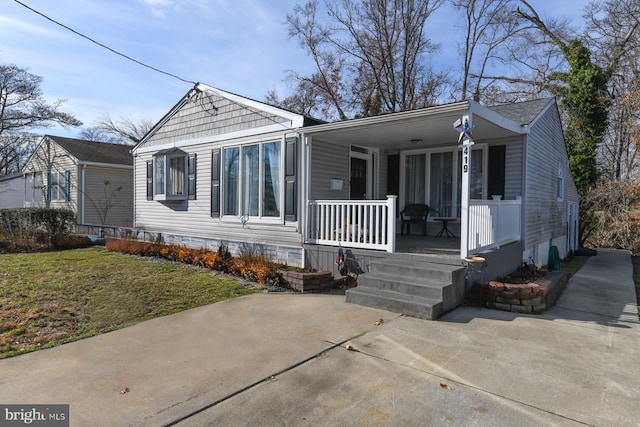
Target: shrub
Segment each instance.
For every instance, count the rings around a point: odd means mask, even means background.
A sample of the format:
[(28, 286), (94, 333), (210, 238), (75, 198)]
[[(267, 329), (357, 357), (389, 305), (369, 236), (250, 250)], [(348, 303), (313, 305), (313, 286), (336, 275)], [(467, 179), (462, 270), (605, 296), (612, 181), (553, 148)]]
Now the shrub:
[(224, 245), (220, 246), (216, 252), (204, 248), (194, 249), (176, 245), (169, 245), (130, 240), (108, 240), (105, 245), (108, 250), (134, 255), (156, 257), (188, 264), (213, 270), (227, 272), (262, 285), (273, 285), (278, 283), (278, 275), (277, 270), (281, 266), (253, 253), (245, 252), (235, 259)]
[(53, 246), (59, 249), (71, 249), (87, 247), (92, 245), (92, 241), (89, 237), (83, 236), (64, 234), (66, 235), (59, 235), (54, 237)]
[(75, 225), (75, 213), (67, 209), (37, 208), (17, 208), (15, 209), (6, 209), (0, 210), (0, 233), (10, 240), (19, 244), (28, 246), (34, 243), (46, 243), (51, 246), (55, 246), (55, 241), (61, 236), (68, 235), (73, 229)]

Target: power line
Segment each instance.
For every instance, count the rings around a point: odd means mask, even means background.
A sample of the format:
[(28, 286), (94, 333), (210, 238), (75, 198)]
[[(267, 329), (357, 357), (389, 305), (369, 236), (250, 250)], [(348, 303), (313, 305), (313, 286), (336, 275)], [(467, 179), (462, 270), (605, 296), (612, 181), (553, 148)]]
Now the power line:
[(177, 79), (186, 83), (196, 84), (196, 82), (184, 79), (178, 76), (146, 64), (127, 55), (117, 51), (104, 44), (97, 41), (65, 25), (32, 8), (18, 0), (13, 0), (17, 3), (31, 11), (77, 35), (82, 37), (101, 47), (129, 60), (152, 70)]

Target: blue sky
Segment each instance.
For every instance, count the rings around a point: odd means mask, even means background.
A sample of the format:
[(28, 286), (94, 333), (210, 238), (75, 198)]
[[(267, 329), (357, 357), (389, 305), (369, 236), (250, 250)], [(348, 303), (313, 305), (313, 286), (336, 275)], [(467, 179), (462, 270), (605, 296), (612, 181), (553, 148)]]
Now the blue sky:
[[(285, 18), (299, 0), (55, 0), (19, 0), (24, 4), (61, 23), (113, 49), (149, 65), (190, 81), (201, 82), (254, 99), (263, 100), (267, 91), (274, 88), (282, 95), (288, 94), (283, 80), (288, 69), (304, 72), (312, 69), (310, 61), (294, 40), (288, 40)], [(45, 79), (41, 87), (47, 100), (66, 99), (63, 110), (73, 114), (87, 126), (92, 126), (99, 116), (108, 113), (115, 119), (122, 118), (159, 120), (193, 85), (140, 66), (109, 51), (43, 18), (13, 0), (0, 0), (0, 64), (14, 63)], [(437, 60), (453, 64), (457, 61), (453, 37), (438, 40), (436, 35), (447, 35), (456, 30), (452, 15), (443, 9), (428, 20), (428, 35), (444, 46)], [(543, 18), (567, 17), (578, 26), (586, 0), (529, 0)], [(46, 133), (64, 136), (77, 136), (78, 129), (49, 128)]]

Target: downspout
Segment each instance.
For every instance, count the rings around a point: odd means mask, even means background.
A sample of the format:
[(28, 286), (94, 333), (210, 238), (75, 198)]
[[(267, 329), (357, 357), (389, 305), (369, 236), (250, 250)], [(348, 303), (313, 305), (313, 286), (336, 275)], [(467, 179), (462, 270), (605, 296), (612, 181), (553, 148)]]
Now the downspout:
[(310, 165), (311, 144), (312, 138), (303, 133), (300, 134), (301, 142), (301, 147), (303, 152), (301, 158), (301, 166), (302, 170), (300, 175), (302, 179), (301, 192), (301, 205), (299, 221), (302, 238), (302, 268), (307, 268), (305, 242), (306, 244), (306, 234), (308, 225), (307, 223), (308, 217), (310, 170), (309, 163)]
[(82, 166), (81, 181), (82, 179), (81, 186), (81, 224), (85, 224), (85, 178), (86, 164), (83, 164)]
[[(137, 186), (136, 179), (136, 168), (138, 155), (137, 154), (133, 156), (133, 186), (132, 190), (133, 194), (133, 201), (132, 199), (133, 207), (132, 213), (133, 217), (131, 219), (131, 228), (135, 227), (136, 217), (136, 209), (137, 205), (136, 198), (136, 190)], [(147, 184), (146, 181), (146, 174), (145, 176), (145, 188)], [(146, 168), (145, 171), (146, 173)]]

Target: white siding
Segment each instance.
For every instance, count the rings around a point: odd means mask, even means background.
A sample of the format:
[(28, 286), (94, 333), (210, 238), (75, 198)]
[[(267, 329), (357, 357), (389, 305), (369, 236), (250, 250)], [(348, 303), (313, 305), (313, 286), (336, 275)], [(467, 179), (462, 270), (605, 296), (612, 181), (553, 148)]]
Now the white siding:
[(25, 195), (25, 178), (21, 175), (6, 180), (0, 181), (0, 209), (19, 208), (24, 207)]
[[(49, 204), (51, 208), (64, 208), (72, 210), (77, 213), (79, 196), (78, 167), (73, 160), (61, 147), (52, 142), (48, 143), (48, 138), (44, 138), (43, 142), (39, 146), (23, 169), (26, 172), (37, 172), (41, 174), (43, 186), (48, 184), (47, 177), (48, 172), (58, 172), (63, 173), (69, 170), (70, 174), (70, 201), (53, 201)], [(43, 199), (48, 195), (46, 189), (43, 193)]]

